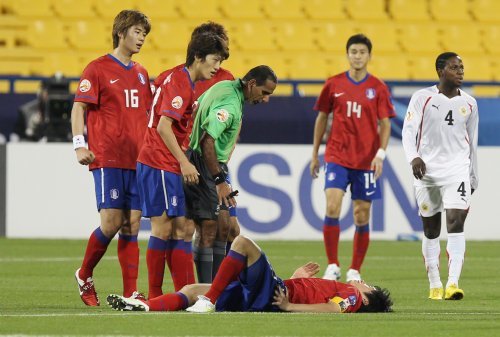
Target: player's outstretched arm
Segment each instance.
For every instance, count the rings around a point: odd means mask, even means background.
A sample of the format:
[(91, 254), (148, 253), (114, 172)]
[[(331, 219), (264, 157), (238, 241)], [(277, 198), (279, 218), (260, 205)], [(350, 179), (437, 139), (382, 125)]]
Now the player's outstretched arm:
[(84, 120), (84, 116), (87, 108), (87, 104), (82, 102), (74, 102), (72, 109), (71, 116), (71, 120), (73, 139), (73, 143), (78, 162), (83, 165), (88, 165), (94, 161), (95, 157), (94, 153), (86, 148), (84, 136), (83, 135), (85, 123)]
[(304, 265), (296, 269), (292, 276), (291, 275), (290, 279), (301, 278), (309, 278), (313, 277), (319, 272), (320, 268), (319, 264), (314, 262), (309, 262)]
[(339, 304), (333, 302), (312, 304), (304, 304), (290, 303), (288, 298), (288, 294), (284, 292), (281, 288), (280, 288), (275, 291), (274, 302), (271, 304), (278, 306), (281, 310), (289, 312), (305, 312), (328, 313), (340, 313), (341, 311)]

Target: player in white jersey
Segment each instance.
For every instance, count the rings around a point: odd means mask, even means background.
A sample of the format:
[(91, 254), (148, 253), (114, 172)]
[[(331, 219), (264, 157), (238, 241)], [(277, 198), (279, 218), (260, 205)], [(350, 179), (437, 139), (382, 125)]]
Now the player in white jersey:
[[(470, 196), (478, 186), (477, 164), (478, 112), (476, 100), (460, 89), (465, 71), (462, 60), (456, 53), (446, 52), (436, 58), (436, 68), (440, 84), (416, 92), (412, 96), (404, 123), (402, 136), (404, 149), (413, 171), (416, 197), (423, 224), (424, 237), (422, 243), (422, 251), (430, 284), (430, 293), (429, 298), (439, 300), (444, 298), (450, 300), (461, 300), (465, 293), (457, 286), (463, 265), (465, 250), (464, 224), (470, 204)], [(449, 262), (448, 281), (444, 293), (439, 272), (441, 213), (445, 209), (448, 236), (447, 247)]]

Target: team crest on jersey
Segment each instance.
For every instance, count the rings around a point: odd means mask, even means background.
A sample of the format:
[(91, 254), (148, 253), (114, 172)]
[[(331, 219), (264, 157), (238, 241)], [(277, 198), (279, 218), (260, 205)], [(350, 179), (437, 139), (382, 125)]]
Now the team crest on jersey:
[(222, 123), (227, 121), (228, 120), (229, 114), (227, 110), (223, 109), (219, 109), (216, 114), (217, 116), (217, 120)]
[(173, 196), (171, 200), (172, 207), (173, 205), (174, 207), (178, 205), (177, 200), (177, 196)]
[(406, 120), (409, 121), (413, 118), (414, 114), (412, 111), (408, 111), (406, 115)]
[(462, 114), (464, 116), (468, 115), (467, 114), (467, 108), (464, 106), (460, 107), (459, 110), (460, 114)]
[(368, 88), (366, 91), (366, 97), (371, 100), (371, 99), (375, 98), (376, 94), (376, 93), (375, 89), (371, 88)]
[(328, 182), (329, 181), (331, 181), (335, 180), (336, 177), (335, 172), (330, 172), (327, 177)]
[(144, 75), (142, 73), (138, 73), (138, 77), (141, 84), (145, 85), (146, 84), (146, 80)]
[(182, 97), (178, 96), (175, 96), (177, 97), (174, 97), (171, 104), (172, 104), (172, 107), (176, 108), (174, 109), (179, 109), (181, 108), (183, 104), (183, 100)]
[(115, 200), (118, 199), (119, 195), (119, 193), (118, 189), (111, 189), (110, 191), (110, 195), (111, 199)]
[(91, 84), (89, 80), (85, 79), (84, 79), (80, 82), (79, 87), (80, 92), (88, 92), (91, 88)]

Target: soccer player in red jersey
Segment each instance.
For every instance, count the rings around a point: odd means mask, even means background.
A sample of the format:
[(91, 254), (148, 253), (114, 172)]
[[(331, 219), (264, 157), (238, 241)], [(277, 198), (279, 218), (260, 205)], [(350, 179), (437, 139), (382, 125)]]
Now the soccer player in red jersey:
[(315, 123), (312, 156), (310, 171), (313, 178), (317, 178), (319, 170), (318, 150), (327, 125), (328, 115), (333, 113), (333, 122), (326, 146), (325, 159), (325, 178), (326, 212), (323, 227), (324, 242), (329, 265), (323, 278), (339, 280), (341, 275), (338, 253), (340, 227), (339, 220), (343, 197), (349, 184), (352, 196), (354, 221), (356, 228), (354, 236), (352, 263), (346, 275), (346, 280), (361, 280), (360, 269), (369, 245), (369, 227), (370, 211), (372, 200), (381, 198), (380, 186), (377, 181), (381, 174), (391, 127), (389, 118), (395, 117), (395, 113), (388, 88), (382, 81), (367, 72), (367, 65), (370, 59), (372, 46), (371, 42), (365, 35), (358, 34), (348, 38), (346, 50), (351, 69), (327, 79), (314, 108), (319, 112)]
[[(148, 73), (142, 66), (132, 60), (132, 56), (140, 51), (151, 28), (149, 18), (142, 13), (134, 10), (123, 10), (116, 16), (113, 26), (113, 52), (90, 62), (83, 72), (75, 97), (72, 113), (72, 127), (74, 147), (78, 162), (83, 165), (88, 165), (94, 177), (97, 206), (102, 224), (90, 235), (82, 265), (75, 274), (82, 300), (88, 306), (99, 306), (99, 300), (93, 284), (93, 270), (105, 253), (112, 238), (119, 232), (118, 256), (122, 270), (124, 296), (136, 295), (139, 257), (139, 251), (137, 240), (141, 215), (140, 205), (136, 182), (136, 162), (146, 128), (148, 110), (151, 105), (151, 93)], [(85, 112), (87, 116), (88, 150), (83, 136)]]
[(148, 301), (115, 295), (109, 295), (107, 300), (111, 307), (117, 310), (142, 311), (173, 311), (186, 309), (191, 312), (204, 313), (218, 311), (272, 311), (305, 312), (346, 313), (363, 312), (392, 312), (392, 302), (389, 292), (385, 289), (370, 286), (362, 281), (352, 281), (345, 283), (313, 277), (319, 272), (319, 265), (311, 262), (297, 269), (290, 279), (282, 280), (276, 276), (271, 265), (262, 251), (251, 239), (239, 235), (234, 241), (230, 251), (224, 260), (212, 284), (196, 284), (185, 286), (181, 291), (164, 295)]
[[(225, 221), (219, 222), (217, 228), (213, 228), (218, 232), (204, 236), (212, 238), (209, 249), (199, 247), (201, 228), (198, 226), (195, 234), (195, 225), (194, 221), (190, 219), (186, 219), (185, 227), (181, 229), (176, 229), (174, 223), (174, 236), (179, 237), (184, 234), (184, 247), (191, 245), (194, 233), (195, 235), (195, 254), (194, 259), (196, 263), (198, 276), (198, 280), (204, 280), (202, 275), (204, 266), (208, 263), (212, 265), (212, 274), (207, 282), (211, 281), (230, 246), (232, 241), (239, 233), (239, 224), (236, 213), (236, 207), (229, 208), (229, 229)], [(194, 98), (196, 99), (200, 96), (214, 84), (224, 80), (235, 80), (231, 72), (223, 68), (219, 68), (215, 75), (210, 79), (199, 81), (195, 83), (195, 93)], [(229, 39), (225, 28), (221, 25), (215, 22), (210, 21), (197, 26), (192, 33), (192, 38), (198, 34), (206, 32), (211, 32), (219, 36), (229, 44)], [(170, 271), (172, 262), (171, 255), (173, 250), (182, 245), (178, 239), (170, 238), (167, 247), (166, 259)], [(158, 75), (154, 82), (154, 87), (159, 87), (166, 77), (174, 70), (184, 67), (184, 63), (172, 69), (167, 70)], [(189, 146), (189, 137), (186, 137), (182, 147), (185, 152)], [(190, 135), (194, 116), (189, 122), (187, 134)], [(185, 251), (190, 259), (193, 260), (193, 255), (191, 251), (186, 249)], [(180, 290), (177, 285), (182, 287), (183, 283), (174, 282), (175, 289)], [(204, 261), (204, 263), (200, 263), (200, 259), (211, 259), (211, 262)]]
[[(191, 250), (191, 244), (184, 241), (185, 214), (183, 184), (198, 184), (198, 172), (185, 155), (181, 147), (189, 133), (193, 110), (195, 83), (200, 80), (209, 79), (215, 75), (221, 64), (229, 55), (226, 41), (214, 34), (207, 32), (192, 37), (188, 47), (185, 67), (176, 67), (165, 78), (154, 94), (152, 112), (142, 147), (137, 160), (137, 175), (139, 192), (144, 216), (151, 218), (151, 233), (146, 258), (148, 267), (149, 287), (149, 299), (162, 295), (162, 284), (166, 258), (169, 264), (175, 289), (179, 289), (187, 284), (194, 283), (192, 260), (188, 257)], [(170, 257), (166, 252), (171, 249)], [(173, 232), (173, 225), (178, 230)]]

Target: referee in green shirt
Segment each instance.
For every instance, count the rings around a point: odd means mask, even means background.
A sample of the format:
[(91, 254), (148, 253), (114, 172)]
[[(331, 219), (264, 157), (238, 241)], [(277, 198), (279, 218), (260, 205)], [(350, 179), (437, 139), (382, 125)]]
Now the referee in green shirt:
[(200, 175), (198, 185), (184, 185), (186, 201), (186, 214), (187, 218), (194, 220), (200, 238), (194, 242), (193, 256), (196, 266), (199, 283), (211, 283), (225, 255), (225, 249), (229, 228), (229, 207), (237, 206), (234, 196), (230, 196), (232, 189), (227, 176), (227, 163), (236, 144), (242, 123), (244, 101), (256, 104), (268, 101), (277, 84), (277, 77), (270, 67), (262, 65), (250, 70), (243, 78), (232, 81), (222, 81), (214, 85), (199, 98), (187, 156), (197, 169)]

